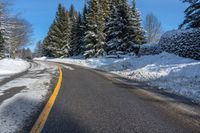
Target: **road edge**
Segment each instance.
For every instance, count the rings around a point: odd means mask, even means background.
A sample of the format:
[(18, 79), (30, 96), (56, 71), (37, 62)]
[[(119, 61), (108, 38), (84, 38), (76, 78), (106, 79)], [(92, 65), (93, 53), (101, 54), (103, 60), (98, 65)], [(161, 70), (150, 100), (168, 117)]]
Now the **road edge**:
[(59, 72), (59, 77), (56, 87), (53, 92), (47, 103), (41, 113), (34, 125), (31, 130), (30, 133), (40, 133), (42, 130), (44, 126), (50, 112), (54, 104), (56, 99), (61, 87), (62, 82), (63, 74), (62, 70), (60, 66), (58, 66)]

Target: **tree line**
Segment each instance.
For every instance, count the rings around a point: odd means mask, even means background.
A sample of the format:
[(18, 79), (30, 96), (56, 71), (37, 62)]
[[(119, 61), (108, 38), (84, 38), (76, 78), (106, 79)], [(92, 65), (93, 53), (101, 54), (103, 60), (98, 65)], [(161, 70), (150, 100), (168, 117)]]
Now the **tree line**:
[[(141, 44), (147, 43), (151, 43), (153, 44), (158, 43), (161, 36), (163, 32), (162, 28), (161, 23), (155, 15), (151, 13), (146, 16), (144, 23), (144, 29), (142, 26), (141, 18), (139, 10), (136, 7), (136, 2), (137, 1), (133, 0), (131, 6), (129, 5), (127, 0), (88, 0), (88, 2), (81, 13), (75, 10), (73, 4), (68, 11), (64, 6), (60, 4), (57, 11), (55, 19), (49, 30), (48, 34), (43, 41), (39, 41), (37, 44), (37, 56), (60, 57), (67, 57), (81, 55), (87, 58), (102, 56), (107, 55), (114, 55), (132, 53), (137, 54)], [(181, 29), (196, 28), (200, 27), (199, 12), (200, 3), (199, 0), (181, 0), (181, 1), (190, 3), (189, 7), (185, 11), (185, 21), (178, 27)]]
[(141, 17), (139, 12), (136, 7), (136, 2), (133, 0), (132, 6), (129, 5), (127, 0), (89, 0), (85, 6), (82, 13), (75, 11), (73, 4), (68, 11), (63, 5), (59, 4), (55, 19), (52, 24), (49, 30), (48, 34), (43, 41), (38, 43), (37, 51), (44, 56), (53, 57), (68, 57), (73, 56), (82, 55), (87, 58), (113, 54), (117, 55), (118, 54), (137, 53), (140, 45), (146, 42), (144, 30), (141, 23)]

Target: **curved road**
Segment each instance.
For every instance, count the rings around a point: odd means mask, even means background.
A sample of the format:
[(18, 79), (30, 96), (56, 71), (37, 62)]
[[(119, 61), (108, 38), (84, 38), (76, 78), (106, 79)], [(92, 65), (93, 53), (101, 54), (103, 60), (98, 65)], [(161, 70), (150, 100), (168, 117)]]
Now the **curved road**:
[(42, 133), (166, 133), (196, 133), (200, 132), (199, 117), (186, 115), (186, 114), (178, 112), (177, 110), (172, 108), (167, 104), (155, 99), (148, 95), (140, 92), (136, 87), (130, 86), (114, 80), (109, 80), (107, 77), (92, 70), (87, 69), (72, 65), (67, 65), (74, 69), (70, 69), (65, 65), (63, 68), (63, 81), (62, 86), (55, 103), (43, 128)]

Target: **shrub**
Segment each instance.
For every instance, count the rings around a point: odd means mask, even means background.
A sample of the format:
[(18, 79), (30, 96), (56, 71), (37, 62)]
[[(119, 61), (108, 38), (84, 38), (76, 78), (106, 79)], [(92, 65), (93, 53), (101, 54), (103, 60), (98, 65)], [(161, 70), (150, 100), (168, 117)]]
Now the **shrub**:
[(167, 32), (162, 36), (159, 43), (159, 47), (160, 47), (162, 51), (165, 51), (169, 53), (173, 53), (180, 56), (195, 59), (200, 60), (200, 28), (196, 29), (180, 30), (175, 30)]
[(139, 56), (149, 55), (153, 55), (158, 54), (162, 52), (160, 49), (158, 44), (143, 44), (140, 48), (139, 52)]

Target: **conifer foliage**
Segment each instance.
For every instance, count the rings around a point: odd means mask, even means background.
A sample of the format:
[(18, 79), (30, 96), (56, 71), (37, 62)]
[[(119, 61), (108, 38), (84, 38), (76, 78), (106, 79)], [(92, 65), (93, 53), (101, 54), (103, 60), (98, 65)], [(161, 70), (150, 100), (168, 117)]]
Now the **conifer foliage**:
[(3, 35), (0, 31), (0, 60), (4, 55), (3, 56), (4, 51), (4, 42)]
[(72, 32), (71, 30), (72, 34), (71, 46), (72, 50), (71, 48), (71, 54), (72, 56), (76, 56), (82, 54), (83, 54), (84, 48), (85, 47), (81, 44), (85, 43), (83, 42), (84, 32), (83, 22), (81, 14), (79, 12), (78, 17), (73, 23)]
[(137, 10), (136, 5), (136, 0), (133, 0), (132, 12), (133, 14), (132, 18), (133, 26), (135, 33), (135, 39), (134, 39), (136, 44), (140, 44), (140, 45), (146, 42), (146, 40), (144, 36), (145, 33), (141, 23), (141, 16), (139, 11)]
[(43, 41), (38, 41), (36, 45), (35, 54), (36, 57), (40, 57), (44, 56), (44, 48), (42, 42)]
[(140, 15), (136, 9), (134, 5), (132, 11), (127, 2), (126, 0), (119, 0), (117, 3), (116, 0), (113, 4), (111, 17), (109, 19), (106, 26), (107, 26), (107, 50), (108, 54), (115, 54), (120, 53), (124, 54), (134, 52), (132, 51), (137, 51), (138, 47), (136, 46), (143, 43), (145, 38), (144, 37), (144, 31), (141, 25), (140, 20)]
[(88, 0), (88, 2), (85, 6), (82, 14), (76, 11), (73, 4), (68, 11), (61, 5), (59, 5), (55, 20), (50, 28), (47, 36), (43, 42), (44, 48), (44, 55), (54, 57), (65, 57), (81, 55), (87, 58), (102, 56), (109, 54), (124, 54), (136, 52), (137, 46), (143, 44), (145, 41), (144, 35), (144, 31), (141, 25), (140, 15), (138, 11), (135, 6), (135, 0), (134, 0), (132, 9), (126, 0)]
[(91, 57), (97, 56), (100, 55), (104, 55), (105, 53), (104, 49), (105, 41), (105, 36), (104, 32), (105, 26), (104, 24), (105, 20), (103, 16), (103, 11), (99, 2), (99, 0), (91, 0), (88, 5), (88, 8), (86, 16), (86, 28), (84, 41), (86, 50), (84, 54), (86, 58)]
[(181, 1), (190, 3), (190, 5), (185, 11), (185, 19), (183, 23), (181, 24), (179, 28), (187, 28), (185, 29), (194, 28), (200, 28), (200, 0), (183, 0)]
[(56, 19), (55, 19), (53, 24), (52, 24), (49, 32), (47, 38), (45, 38), (44, 43), (45, 47), (46, 45), (46, 49), (48, 52), (49, 56), (55, 57), (59, 57), (68, 56), (70, 55), (70, 30), (69, 23), (70, 25), (69, 15), (66, 11), (64, 7), (60, 4), (58, 8), (58, 11), (56, 15)]

